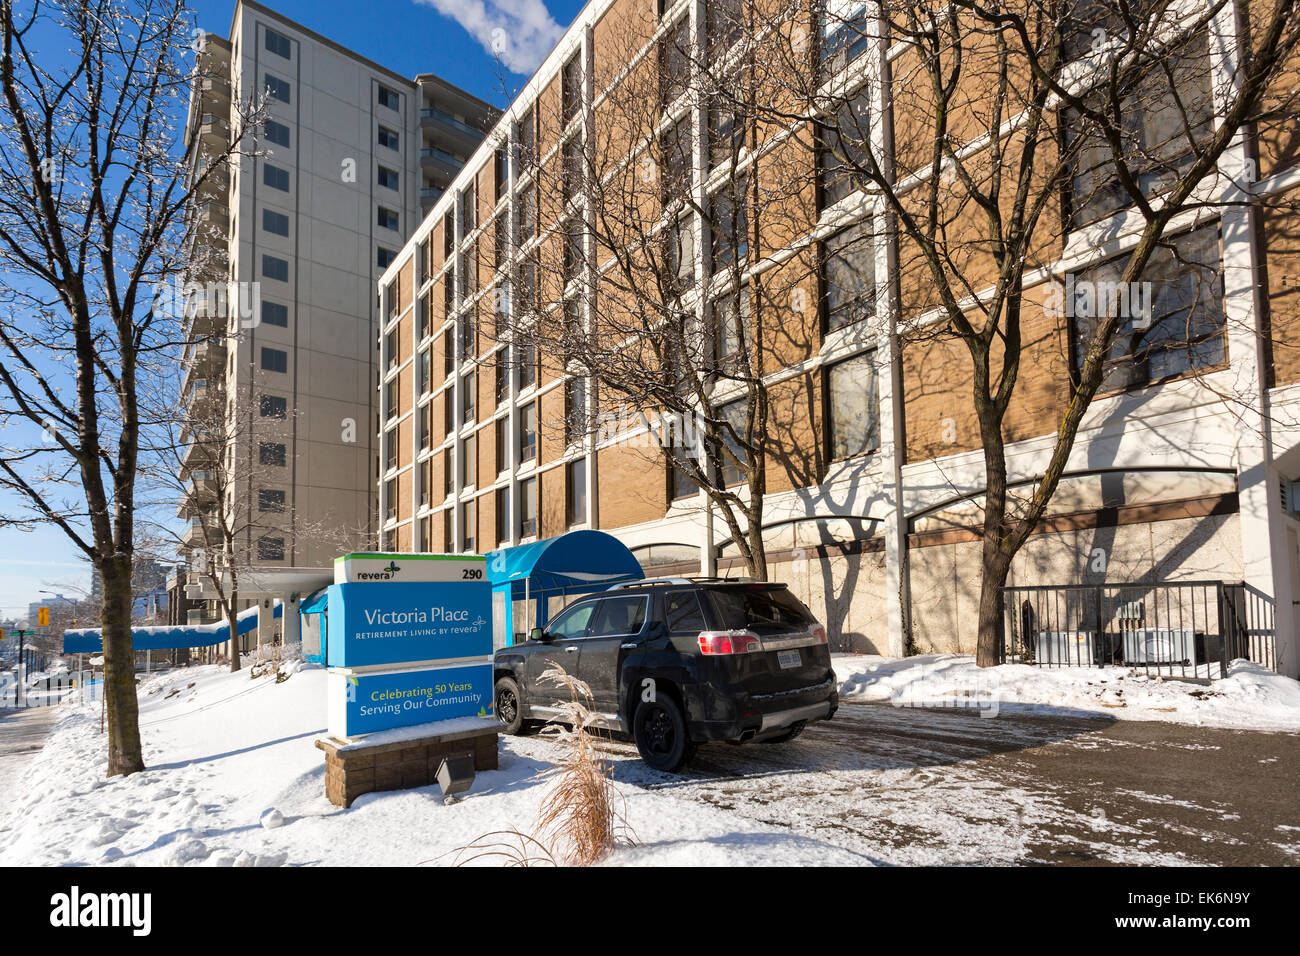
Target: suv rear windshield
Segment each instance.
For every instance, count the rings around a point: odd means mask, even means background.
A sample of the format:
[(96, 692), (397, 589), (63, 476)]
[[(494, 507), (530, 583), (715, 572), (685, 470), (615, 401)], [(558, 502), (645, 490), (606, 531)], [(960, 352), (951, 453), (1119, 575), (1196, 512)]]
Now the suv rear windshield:
[(746, 587), (718, 589), (708, 591), (720, 629), (749, 629), (758, 632), (772, 632), (805, 629), (814, 619), (808, 610), (788, 589), (781, 587)]

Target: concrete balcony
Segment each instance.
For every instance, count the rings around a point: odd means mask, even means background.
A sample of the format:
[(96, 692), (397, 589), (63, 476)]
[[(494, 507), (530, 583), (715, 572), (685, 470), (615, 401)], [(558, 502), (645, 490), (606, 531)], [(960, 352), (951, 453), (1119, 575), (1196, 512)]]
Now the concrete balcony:
[(482, 140), (485, 134), (466, 123), (439, 109), (430, 107), (420, 109), (420, 121), (421, 127), (462, 155), (470, 155)]
[(443, 190), (447, 187), (463, 167), (464, 161), (438, 147), (425, 145), (420, 151), (420, 160), (426, 183)]
[(184, 547), (188, 549), (214, 547), (220, 544), (220, 534), (219, 529), (215, 522), (206, 521), (200, 517), (193, 517), (186, 525), (181, 540)]

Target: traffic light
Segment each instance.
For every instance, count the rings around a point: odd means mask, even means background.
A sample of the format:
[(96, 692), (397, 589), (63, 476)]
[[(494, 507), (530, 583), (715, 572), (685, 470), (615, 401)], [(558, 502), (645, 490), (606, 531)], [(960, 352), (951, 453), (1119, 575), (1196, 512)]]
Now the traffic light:
[(48, 607), (40, 607), (38, 610), (38, 626), (43, 627), (48, 627), (50, 624), (50, 615)]

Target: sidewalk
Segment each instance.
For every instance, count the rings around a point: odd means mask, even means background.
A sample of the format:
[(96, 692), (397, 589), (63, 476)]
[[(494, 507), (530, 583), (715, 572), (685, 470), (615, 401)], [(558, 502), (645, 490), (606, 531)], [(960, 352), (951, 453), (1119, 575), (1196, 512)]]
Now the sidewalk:
[(42, 747), (46, 736), (56, 720), (57, 710), (53, 707), (35, 707), (24, 709), (0, 709), (0, 806), (8, 801), (10, 789), (18, 784), (27, 765)]

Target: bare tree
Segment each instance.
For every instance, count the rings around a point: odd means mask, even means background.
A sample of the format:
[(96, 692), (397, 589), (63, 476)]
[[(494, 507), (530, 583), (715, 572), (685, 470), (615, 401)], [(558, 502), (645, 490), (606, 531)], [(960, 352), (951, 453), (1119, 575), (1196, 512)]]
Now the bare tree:
[(142, 426), (137, 394), (149, 358), (179, 333), (153, 309), (152, 291), (182, 270), (185, 252), (183, 212), (192, 193), (224, 174), (226, 159), (239, 145), (255, 110), (239, 105), (229, 147), (210, 155), (199, 154), (197, 138), (185, 141), (182, 128), (192, 81), (202, 78), (190, 57), (194, 29), (189, 12), (179, 0), (17, 3), (0, 0), (0, 261), (6, 310), (1, 318), (0, 419), (16, 427), (0, 460), (0, 485), (26, 501), (27, 513), (2, 520), (8, 526), (61, 528), (102, 576), (108, 736), (108, 776), (143, 769), (131, 639), (131, 573), (137, 528), (135, 488)]
[[(601, 444), (637, 427), (654, 432), (675, 485), (700, 490), (709, 512), (721, 517), (750, 575), (766, 580), (768, 569), (762, 528), (773, 467), (790, 469), (792, 485), (806, 484), (818, 467), (799, 460), (810, 444), (781, 431), (788, 419), (772, 414), (784, 387), (772, 374), (811, 356), (818, 325), (815, 249), (801, 238), (815, 214), (815, 171), (803, 146), (770, 136), (761, 102), (771, 91), (791, 87), (787, 63), (766, 56), (758, 13), (748, 4), (711, 3), (707, 28), (695, 36), (688, 18), (662, 23), (648, 7), (628, 14), (601, 40), (588, 76), (576, 60), (521, 122), (516, 167), (520, 181), (512, 295), (514, 322), (493, 332), (511, 347), (506, 360), (517, 368), (543, 356), (592, 388), (571, 398), (563, 426), (570, 441), (586, 436)], [(594, 108), (583, 111), (582, 85), (591, 83)]]
[[(862, 4), (825, 4), (819, 9), (821, 42), (803, 50), (793, 43), (769, 44), (768, 55), (786, 60), (796, 84), (764, 102), (766, 120), (798, 129), (813, 116), (829, 176), (861, 192), (864, 214), (887, 220), (899, 260), (898, 342), (930, 350), (952, 341), (969, 359), (965, 371), (985, 469), (977, 659), (983, 667), (997, 662), (1003, 624), (1001, 594), (1013, 559), (1043, 517), (1059, 485), (1089, 407), (1098, 392), (1161, 377), (1159, 362), (1180, 351), (1194, 372), (1223, 333), (1214, 294), (1215, 267), (1175, 234), (1190, 211), (1256, 204), (1248, 162), (1239, 178), (1224, 176), (1222, 162), (1262, 113), (1295, 117), (1295, 93), (1279, 82), (1300, 41), (1300, 15), (1294, 0), (1251, 6), (1248, 18), (1228, 0), (1189, 5), (1166, 0), (887, 0)], [(1025, 496), (1009, 488), (1006, 446), (1032, 335), (1032, 315), (1042, 315), (1041, 289), (1072, 227), (1126, 209), (1134, 246), (1091, 277), (1118, 291), (1082, 319), (1073, 302), (1058, 301), (1054, 329), (1077, 340), (1046, 466)], [(1132, 315), (1128, 292), (1176, 267), (1205, 279), (1193, 302), (1155, 299), (1154, 314)], [(893, 91), (889, 116), (872, 116), (871, 81)], [(1210, 62), (1219, 57), (1231, 63), (1232, 83), (1212, 86)]]

